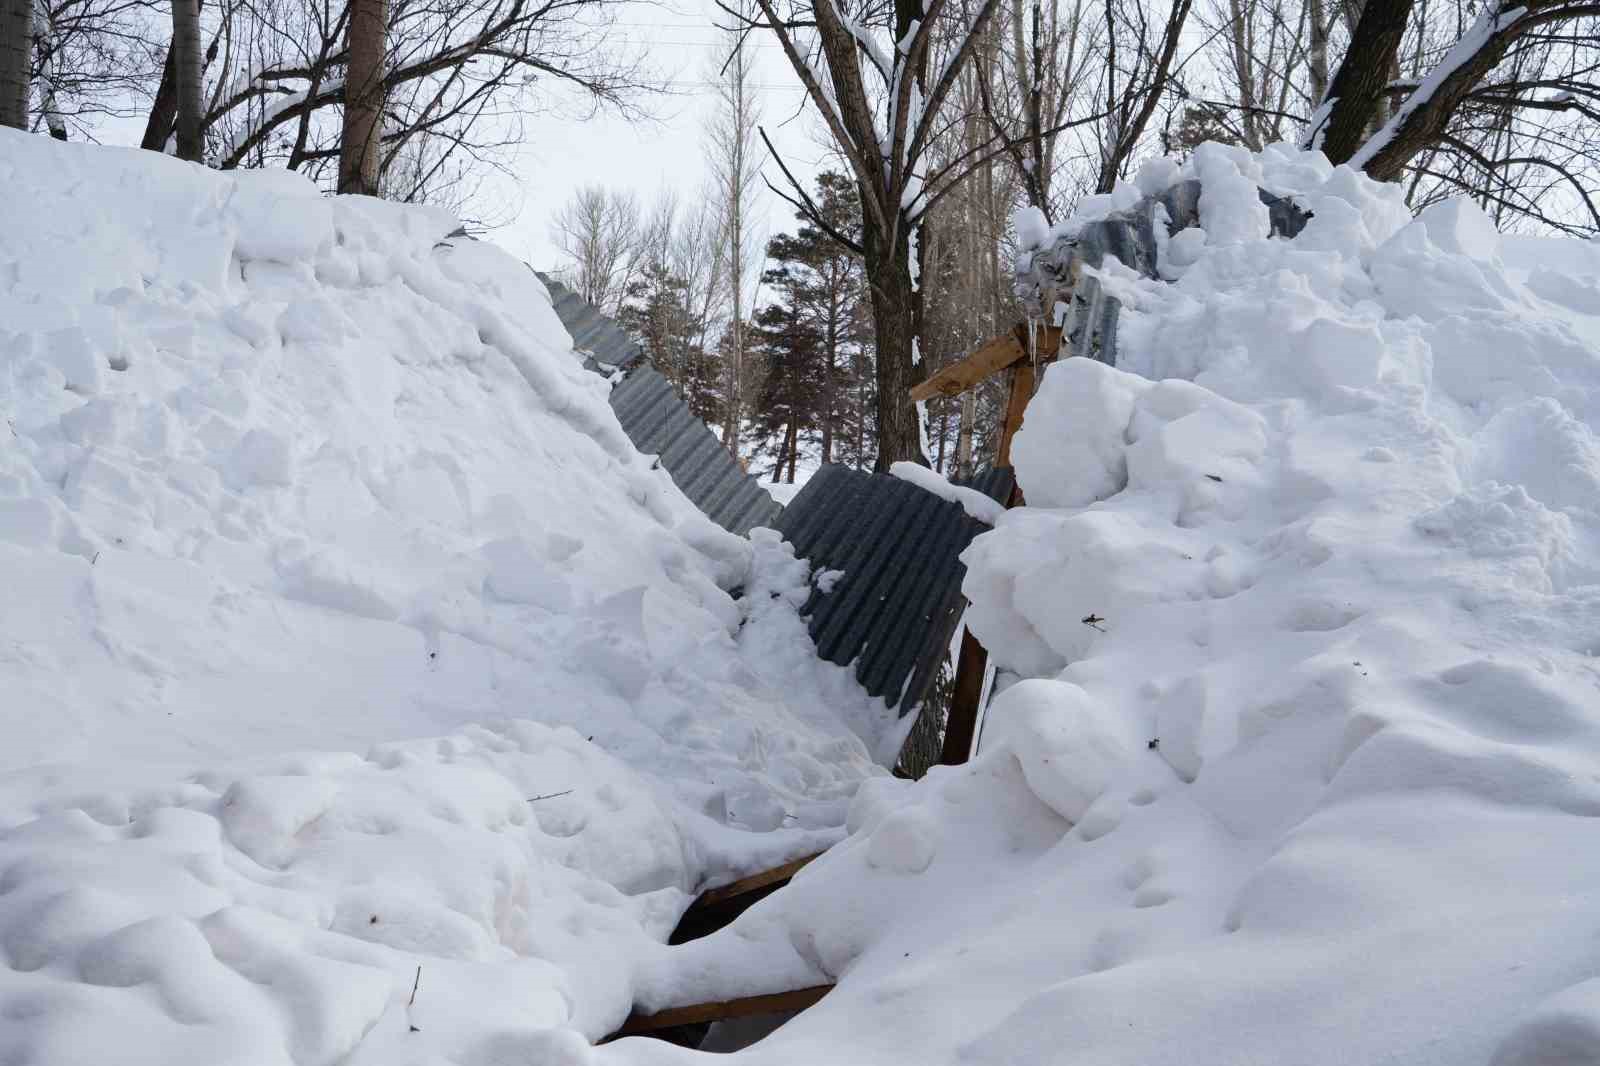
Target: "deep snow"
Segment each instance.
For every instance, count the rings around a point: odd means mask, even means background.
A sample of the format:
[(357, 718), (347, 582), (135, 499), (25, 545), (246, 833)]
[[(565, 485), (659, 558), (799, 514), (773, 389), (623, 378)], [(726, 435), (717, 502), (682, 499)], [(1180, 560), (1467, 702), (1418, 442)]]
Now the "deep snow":
[(843, 669), (816, 661), (796, 610), (808, 572), (775, 535), (736, 539), (706, 521), (623, 435), (606, 402), (607, 381), (583, 370), (535, 275), (491, 245), (451, 236), (456, 220), (436, 211), (321, 195), (292, 174), (208, 171), (148, 153), (66, 144), (0, 131), (0, 502), (0, 1063), (500, 1062), (531, 1055), (532, 1031), (565, 1026), (599, 1038), (626, 1016), (639, 970), (698, 887), (835, 842), (857, 782), (883, 773), (871, 756), (900, 733)]
[[(684, 1063), (698, 1054), (642, 1038), (589, 1048), (627, 1009), (839, 981), (833, 994), (736, 1058), (755, 1064), (1361, 1064), (1546, 1066), (1600, 1062), (1600, 439), (1600, 247), (1499, 235), (1469, 204), (1444, 205), (1413, 221), (1392, 190), (1287, 148), (1252, 156), (1212, 145), (1084, 205), (1062, 230), (1190, 176), (1202, 180), (1201, 227), (1165, 242), (1159, 283), (1107, 264), (1103, 283), (1124, 301), (1118, 371), (1079, 359), (1049, 369), (1013, 450), (1028, 508), (1006, 513), (968, 549), (969, 623), (1005, 668), (974, 762), (907, 784), (873, 770), (868, 749), (895, 733), (840, 670), (816, 666), (795, 611), (809, 575), (773, 533), (737, 542), (706, 525), (616, 432), (599, 381), (578, 369), (532, 275), (431, 212), (314, 195), (281, 175), (220, 176), (147, 156), (0, 134), (0, 174), (17, 193), (0, 209), (0, 397), (15, 435), (0, 468), (0, 673), (8, 772), (0, 784), (0, 1062)], [(850, 835), (723, 933), (671, 950), (658, 943), (697, 881), (829, 842)], [(1296, 195), (1316, 216), (1296, 241), (1269, 240), (1256, 186)]]
[[(917, 782), (869, 781), (851, 809), (852, 836), (729, 929), (666, 958), (706, 996), (775, 972), (792, 986), (839, 978), (837, 991), (735, 1060), (753, 1064), (1000, 1064), (1546, 1066), (1600, 1063), (1600, 583), (1600, 246), (1500, 236), (1470, 203), (1443, 204), (1412, 220), (1398, 194), (1313, 155), (1276, 147), (1256, 158), (1211, 144), (1181, 169), (1163, 160), (1062, 228), (1191, 176), (1202, 179), (1201, 228), (1175, 236), (1162, 253), (1166, 283), (1142, 280), (1112, 261), (1104, 281), (1124, 301), (1118, 369), (1075, 359), (1047, 371), (1013, 449), (1027, 508), (1009, 512), (967, 550), (968, 622), (1005, 669), (974, 761)], [(1256, 187), (1296, 195), (1316, 216), (1296, 241), (1270, 239)], [(688, 1059), (677, 1050), (637, 1040), (605, 1056), (654, 1064)]]

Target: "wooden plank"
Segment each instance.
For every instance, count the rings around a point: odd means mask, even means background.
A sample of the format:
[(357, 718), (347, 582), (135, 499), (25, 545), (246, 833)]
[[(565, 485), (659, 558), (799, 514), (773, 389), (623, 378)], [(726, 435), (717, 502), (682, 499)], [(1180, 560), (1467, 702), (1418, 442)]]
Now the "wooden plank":
[(813, 854), (704, 892), (687, 909), (669, 939), (669, 944), (676, 945), (704, 937), (728, 925), (753, 904), (786, 884), (798, 871), (817, 857)]
[(729, 1019), (782, 1012), (803, 1010), (821, 1000), (835, 986), (831, 985), (818, 985), (792, 991), (695, 1004), (647, 1014), (634, 1013), (617, 1032), (606, 1038), (607, 1041), (625, 1036), (638, 1035), (681, 1026), (701, 1024)]
[(912, 388), (910, 395), (913, 402), (923, 402), (936, 396), (953, 397), (973, 387), (989, 376), (1014, 364), (1028, 355), (1027, 351), (1012, 332), (1008, 332), (985, 343), (965, 358), (945, 367), (926, 380)]
[(946, 722), (946, 727), (940, 763), (944, 765), (962, 765), (970, 758), (979, 706), (987, 664), (987, 652), (969, 629), (964, 631), (958, 656), (955, 682)]
[(1015, 434), (1022, 424), (1024, 411), (1033, 394), (1035, 379), (1034, 368), (1030, 362), (1021, 362), (1014, 367), (1003, 425), (1001, 441), (996, 462), (1000, 466), (1011, 466), (1011, 446)]
[(707, 890), (691, 905), (691, 909), (709, 907), (768, 886), (775, 887), (790, 880), (798, 871), (818, 857), (819, 853), (800, 858), (775, 868), (752, 875), (719, 887)]

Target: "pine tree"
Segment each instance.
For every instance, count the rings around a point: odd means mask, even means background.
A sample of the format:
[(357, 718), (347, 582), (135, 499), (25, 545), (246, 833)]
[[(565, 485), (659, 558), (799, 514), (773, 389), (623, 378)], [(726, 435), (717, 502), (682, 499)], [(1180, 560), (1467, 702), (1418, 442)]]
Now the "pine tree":
[[(762, 281), (778, 298), (756, 314), (754, 347), (767, 366), (753, 419), (764, 451), (775, 456), (775, 472), (792, 478), (802, 444), (811, 445), (821, 462), (845, 460), (860, 463), (862, 453), (875, 451), (876, 441), (865, 431), (868, 414), (860, 406), (872, 393), (862, 378), (872, 376), (872, 363), (864, 351), (870, 331), (859, 260), (801, 215), (797, 232), (775, 236), (767, 246), (769, 266)], [(852, 182), (838, 173), (819, 175), (815, 199), (829, 225), (846, 232), (857, 223), (857, 193)]]
[(641, 267), (637, 278), (628, 285), (618, 320), (640, 345), (654, 367), (675, 387), (695, 415), (711, 424), (719, 421), (725, 409), (720, 361), (706, 351), (702, 341), (705, 331), (701, 316), (692, 308), (688, 283), (662, 262), (648, 262)]

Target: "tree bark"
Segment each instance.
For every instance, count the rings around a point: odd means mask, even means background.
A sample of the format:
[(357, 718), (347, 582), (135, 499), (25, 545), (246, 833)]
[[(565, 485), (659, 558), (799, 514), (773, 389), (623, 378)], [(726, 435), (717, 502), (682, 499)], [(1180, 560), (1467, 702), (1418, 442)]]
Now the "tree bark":
[(913, 361), (913, 343), (917, 334), (919, 294), (912, 284), (908, 226), (903, 226), (894, 247), (883, 248), (883, 238), (872, 225), (865, 228), (865, 264), (873, 313), (877, 372), (877, 411), (878, 453), (874, 469), (884, 473), (897, 461), (911, 461), (927, 466), (927, 458), (922, 453), (917, 411), (908, 393), (920, 379)]
[(144, 150), (163, 151), (174, 127), (177, 112), (176, 61), (173, 48), (169, 46), (165, 60), (162, 77), (152, 104), (140, 145)]
[(1370, 124), (1378, 109), (1400, 46), (1414, 0), (1367, 0), (1356, 24), (1348, 50), (1332, 80), (1325, 102), (1330, 108), (1320, 127), (1312, 131), (1312, 146), (1320, 148), (1335, 165), (1350, 161), (1367, 137)]
[(175, 78), (177, 144), (176, 153), (179, 158), (196, 162), (202, 161), (204, 157), (201, 74), (201, 56), (198, 0), (171, 0), (173, 30), (170, 51), (173, 57)]
[(29, 98), (32, 42), (33, 0), (0, 0), (0, 125), (27, 131), (29, 125)]
[(1328, 59), (1328, 36), (1330, 28), (1324, 0), (1308, 0), (1309, 43), (1308, 54), (1310, 85), (1310, 94), (1313, 100), (1319, 103), (1326, 98), (1329, 82)]
[[(1352, 155), (1351, 162), (1379, 181), (1398, 180), (1410, 160), (1419, 153), (1442, 142), (1451, 119), (1462, 101), (1505, 56), (1511, 44), (1531, 27), (1529, 17), (1562, 6), (1554, 3), (1529, 2), (1513, 5), (1502, 0), (1480, 17), (1500, 23), (1469, 56), (1457, 57), (1452, 49), (1443, 62), (1461, 59), (1425, 98), (1416, 93), (1401, 104), (1395, 115)], [(1367, 0), (1369, 10), (1379, 0)]]
[(338, 185), (338, 193), (379, 196), (379, 145), (382, 126), (387, 10), (386, 0), (353, 0), (347, 35), (349, 64), (344, 91), (345, 98)]

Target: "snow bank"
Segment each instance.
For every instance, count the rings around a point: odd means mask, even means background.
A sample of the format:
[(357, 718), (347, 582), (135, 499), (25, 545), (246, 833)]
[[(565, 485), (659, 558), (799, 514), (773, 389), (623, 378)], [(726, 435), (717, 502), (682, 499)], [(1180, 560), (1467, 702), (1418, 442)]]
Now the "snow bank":
[(856, 785), (881, 773), (870, 754), (893, 720), (839, 668), (816, 662), (793, 605), (807, 592), (806, 569), (773, 538), (735, 539), (705, 520), (624, 436), (606, 401), (607, 382), (584, 371), (533, 272), (489, 245), (453, 236), (456, 220), (435, 211), (322, 195), (289, 173), (212, 172), (148, 153), (67, 145), (0, 129), (0, 436), (0, 1018), (0, 1062), (581, 1062), (571, 1037), (534, 1032), (555, 1025), (597, 1038), (626, 1015), (637, 968), (702, 883), (817, 850), (838, 838)]
[[(1160, 164), (1098, 211), (1181, 178), (1200, 177), (1202, 226), (1166, 284), (1105, 272), (1123, 306), (1118, 370), (1080, 359), (1049, 369), (1013, 449), (1028, 507), (1007, 513), (966, 552), (969, 623), (1004, 669), (976, 760), (909, 785), (887, 782), (859, 792), (847, 840), (724, 933), (693, 946), (676, 975), (713, 993), (776, 968), (795, 981), (841, 980), (837, 991), (742, 1056), (744, 1062), (1209, 1064), (1540, 1064), (1596, 1061), (1594, 831), (1600, 800), (1600, 265), (1593, 244), (1501, 239), (1468, 202), (1445, 204), (1411, 219), (1396, 189), (1281, 146), (1256, 156), (1210, 145), (1183, 168)], [(1267, 239), (1255, 188), (1292, 195), (1315, 216), (1295, 241)], [(615, 1052), (631, 1061), (669, 1061), (671, 1053), (634, 1042)]]

